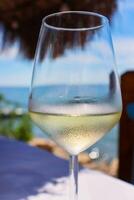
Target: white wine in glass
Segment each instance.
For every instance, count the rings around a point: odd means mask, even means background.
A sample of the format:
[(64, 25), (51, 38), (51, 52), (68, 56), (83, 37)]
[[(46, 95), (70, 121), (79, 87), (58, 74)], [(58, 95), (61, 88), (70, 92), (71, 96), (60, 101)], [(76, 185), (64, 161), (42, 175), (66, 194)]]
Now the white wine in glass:
[(120, 86), (116, 69), (108, 19), (101, 15), (94, 13), (79, 11), (67, 11), (49, 15), (43, 19), (40, 33), (35, 56), (35, 60), (30, 93), (29, 100), (29, 112), (32, 120), (42, 129), (45, 134), (70, 154), (70, 175), (72, 183), (70, 187), (71, 193), (70, 200), (78, 200), (78, 181), (77, 155), (95, 143), (113, 128), (120, 118), (122, 109), (122, 101), (121, 97)]
[(76, 155), (86, 149), (97, 141), (112, 128), (119, 121), (121, 114), (121, 112), (108, 112), (92, 114), (81, 115), (77, 115), (55, 114), (51, 114), (40, 112), (30, 112), (31, 119), (58, 144), (65, 149), (68, 153), (72, 155)]

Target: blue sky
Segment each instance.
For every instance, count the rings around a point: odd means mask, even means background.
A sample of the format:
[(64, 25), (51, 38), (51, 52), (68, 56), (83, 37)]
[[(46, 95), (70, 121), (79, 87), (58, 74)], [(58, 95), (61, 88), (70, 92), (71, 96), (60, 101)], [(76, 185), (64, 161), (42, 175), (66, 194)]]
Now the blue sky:
[(0, 58), (0, 86), (26, 86), (30, 85), (31, 76), (32, 72), (32, 62), (26, 60), (18, 59), (16, 55), (16, 58)]
[[(134, 26), (132, 25), (134, 17), (134, 2), (133, 0), (129, 0), (123, 1), (120, 0), (118, 3), (118, 10), (114, 16), (113, 19), (112, 26), (111, 26), (113, 42), (115, 51), (118, 70), (120, 74), (129, 69), (134, 69)], [(12, 47), (0, 52), (0, 86), (29, 86), (31, 81), (32, 70), (33, 66), (33, 62), (23, 58), (19, 55), (18, 49), (18, 45), (16, 42)], [(0, 33), (0, 37), (1, 39), (1, 35)]]
[(33, 61), (29, 61), (29, 60), (24, 58), (19, 54), (18, 45), (16, 42), (12, 47), (7, 48), (4, 50), (0, 52), (0, 86), (29, 86), (31, 81), (32, 70), (33, 66)]

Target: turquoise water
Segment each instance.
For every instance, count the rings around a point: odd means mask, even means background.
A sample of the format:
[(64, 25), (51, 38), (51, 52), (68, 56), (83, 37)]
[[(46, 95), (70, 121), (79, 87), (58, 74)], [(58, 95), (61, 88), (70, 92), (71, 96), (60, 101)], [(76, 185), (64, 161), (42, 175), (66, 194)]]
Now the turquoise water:
[(0, 94), (3, 94), (6, 99), (11, 101), (14, 102), (20, 103), (21, 106), (25, 108), (27, 107), (28, 101), (29, 92), (29, 88), (25, 87), (0, 87)]
[[(95, 147), (99, 148), (99, 151), (101, 155), (101, 159), (107, 160), (111, 160), (113, 158), (117, 157), (117, 153), (118, 149), (117, 147), (118, 137), (118, 130), (117, 126), (113, 129), (102, 139), (86, 151), (91, 152)], [(29, 89), (26, 87), (0, 87), (0, 94), (2, 94), (4, 95), (6, 99), (10, 100), (10, 101), (19, 103), (23, 108), (27, 108), (29, 92)], [(39, 137), (43, 137), (45, 136), (39, 128), (34, 125), (34, 131), (35, 135)]]

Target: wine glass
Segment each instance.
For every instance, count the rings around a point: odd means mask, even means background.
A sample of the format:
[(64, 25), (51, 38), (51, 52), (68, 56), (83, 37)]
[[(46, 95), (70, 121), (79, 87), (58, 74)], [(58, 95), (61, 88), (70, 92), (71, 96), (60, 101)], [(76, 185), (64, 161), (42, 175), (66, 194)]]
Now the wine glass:
[(114, 126), (120, 119), (122, 108), (122, 104), (120, 88), (117, 72), (115, 66), (115, 62), (111, 37), (110, 32), (108, 19), (104, 16), (95, 13), (80, 11), (66, 11), (49, 15), (43, 19), (35, 55), (35, 59), (29, 101), (29, 110), (31, 118), (43, 131), (50, 138), (70, 154), (70, 172), (71, 184), (70, 188), (71, 192), (70, 200), (77, 200), (78, 196), (78, 166), (77, 155), (95, 143), (114, 127)]

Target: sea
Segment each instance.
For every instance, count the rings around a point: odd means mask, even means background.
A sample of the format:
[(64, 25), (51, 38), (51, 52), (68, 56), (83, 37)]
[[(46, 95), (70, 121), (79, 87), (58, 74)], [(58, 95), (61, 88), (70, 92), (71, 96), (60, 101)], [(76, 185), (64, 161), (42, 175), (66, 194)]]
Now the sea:
[[(118, 138), (119, 132), (118, 125), (115, 126), (117, 127), (115, 127), (98, 142), (92, 146), (87, 150), (88, 153), (94, 156), (96, 155), (95, 159), (97, 156), (102, 159), (100, 160), (108, 161), (108, 162), (117, 157), (118, 157)], [(3, 94), (4, 97), (12, 102), (19, 103), (21, 107), (25, 108), (27, 111), (28, 100), (29, 92), (29, 88), (25, 87), (0, 87), (0, 94)], [(33, 124), (33, 126), (35, 137), (47, 137), (40, 129)]]

